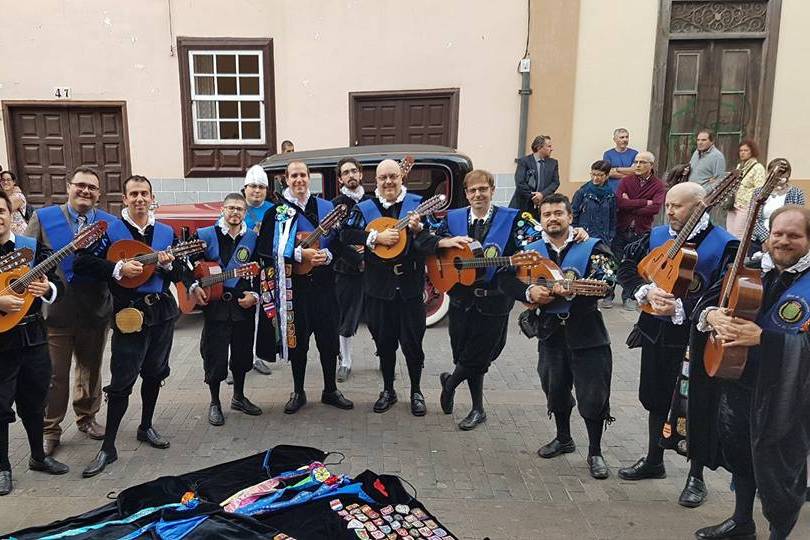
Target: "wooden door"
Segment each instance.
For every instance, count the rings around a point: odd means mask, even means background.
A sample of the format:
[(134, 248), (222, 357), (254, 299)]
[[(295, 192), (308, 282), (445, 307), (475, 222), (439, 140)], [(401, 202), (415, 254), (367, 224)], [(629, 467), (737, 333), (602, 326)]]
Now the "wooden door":
[(667, 66), (666, 88), (662, 129), (662, 151), (659, 157), (659, 172), (678, 164), (688, 162), (695, 147), (695, 135), (700, 128), (709, 128), (716, 133), (715, 145), (725, 154), (728, 169), (738, 162), (737, 146), (742, 139), (753, 136), (755, 132), (762, 48), (762, 40), (696, 40), (670, 42)]
[(126, 131), (121, 107), (57, 107), (15, 106), (10, 109), (12, 139), (14, 143), (14, 166), (17, 171), (21, 186), (31, 204), (37, 207), (49, 204), (62, 204), (67, 200), (66, 180), (71, 171), (82, 164), (99, 171), (102, 194), (98, 204), (115, 215), (120, 215), (122, 182), (129, 174), (130, 167)]

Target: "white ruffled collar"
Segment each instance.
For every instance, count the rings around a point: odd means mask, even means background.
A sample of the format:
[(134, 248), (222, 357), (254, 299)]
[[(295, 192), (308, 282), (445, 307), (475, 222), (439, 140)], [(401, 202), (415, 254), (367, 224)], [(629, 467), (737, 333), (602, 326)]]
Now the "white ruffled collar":
[(340, 187), (340, 192), (355, 201), (355, 203), (359, 202), (365, 194), (365, 191), (362, 185), (358, 185), (358, 187), (353, 190), (345, 186)]
[(394, 205), (403, 201), (407, 192), (407, 188), (402, 185), (400, 194), (397, 197), (395, 201), (389, 202), (383, 197), (378, 188), (375, 190), (375, 194), (378, 200), (385, 210)]
[(146, 229), (150, 226), (154, 226), (155, 222), (155, 216), (151, 209), (148, 213), (148, 220), (146, 226), (142, 227), (133, 221), (128, 212), (128, 208), (124, 207), (121, 211), (121, 218), (128, 223), (135, 227), (142, 236), (145, 235)]

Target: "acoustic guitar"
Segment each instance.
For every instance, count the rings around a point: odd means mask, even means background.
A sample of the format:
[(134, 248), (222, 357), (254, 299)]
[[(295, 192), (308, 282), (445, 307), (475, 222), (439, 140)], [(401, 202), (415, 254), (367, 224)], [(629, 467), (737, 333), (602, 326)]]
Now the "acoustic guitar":
[[(225, 271), (215, 262), (201, 261), (195, 266), (194, 275), (200, 285), (207, 293), (209, 302), (223, 299), (231, 300), (225, 297), (224, 282), (229, 279), (236, 278), (252, 278), (258, 276), (260, 269), (258, 263), (254, 262), (247, 263), (235, 268)], [(192, 312), (197, 307), (196, 298), (178, 283), (176, 285), (178, 292), (178, 306), (182, 313), (187, 314)]]
[[(680, 299), (685, 297), (694, 278), (694, 271), (699, 258), (694, 246), (687, 243), (688, 238), (700, 221), (703, 214), (736, 192), (742, 180), (739, 170), (733, 170), (719, 183), (715, 189), (699, 202), (675, 239), (671, 239), (654, 249), (641, 260), (637, 267), (639, 275), (646, 281)], [(641, 306), (642, 311), (654, 315), (655, 311), (648, 302)]]
[[(328, 213), (313, 231), (307, 232), (298, 232), (296, 235), (296, 247), (320, 249), (320, 239), (324, 236), (328, 235), (330, 229), (336, 228), (346, 215), (348, 210), (347, 205), (343, 204), (339, 204)], [(302, 260), (303, 261), (293, 263), (293, 273), (300, 275), (310, 274), (314, 267), (312, 263)]]
[(26, 265), (32, 261), (34, 257), (34, 254), (32, 250), (28, 248), (22, 248), (13, 251), (2, 257), (0, 257), (0, 273), (8, 272), (21, 266)]
[[(724, 277), (718, 307), (728, 309), (731, 316), (753, 321), (756, 319), (762, 304), (763, 292), (760, 270), (745, 267), (744, 263), (752, 240), (754, 227), (762, 208), (786, 169), (785, 163), (780, 161), (772, 169), (757, 197), (749, 206), (744, 233), (734, 261)], [(739, 346), (731, 347), (723, 347), (723, 342), (712, 332), (706, 344), (704, 352), (704, 366), (709, 376), (728, 379), (740, 379), (747, 362), (748, 347)]]
[[(523, 283), (538, 285), (551, 289), (556, 285), (562, 288), (561, 297), (586, 296), (605, 297), (610, 289), (610, 284), (605, 281), (594, 279), (575, 279), (567, 278), (559, 266), (550, 259), (541, 257), (539, 263), (532, 266), (518, 268), (517, 276)], [(527, 307), (532, 308), (543, 307), (537, 304), (524, 303)]]
[(437, 255), (428, 257), (426, 261), (427, 274), (433, 286), (441, 292), (447, 292), (458, 283), (467, 286), (472, 285), (483, 273), (486, 268), (497, 267), (517, 267), (528, 266), (541, 263), (542, 258), (537, 252), (531, 251), (518, 252), (511, 256), (485, 257), (483, 249), (479, 242), (475, 241), (461, 248), (442, 248)]
[[(158, 253), (149, 246), (136, 240), (125, 239), (114, 242), (109, 248), (106, 259), (115, 263), (119, 261), (137, 261), (143, 263), (143, 271), (140, 275), (133, 277), (123, 277), (117, 282), (121, 286), (127, 288), (136, 288), (147, 282), (154, 274), (158, 260)], [(177, 258), (187, 256), (205, 251), (207, 245), (201, 240), (192, 240), (179, 243), (163, 251), (173, 255)]]
[(102, 237), (107, 227), (107, 223), (102, 220), (87, 227), (77, 234), (71, 242), (51, 255), (32, 269), (21, 267), (0, 274), (0, 296), (13, 295), (23, 298), (23, 306), (18, 312), (0, 313), (0, 333), (10, 330), (26, 315), (32, 304), (35, 297), (27, 291), (29, 285), (44, 276), (59, 264), (66, 258), (77, 250), (90, 247)]
[(440, 210), (444, 209), (447, 198), (444, 194), (438, 194), (424, 201), (412, 212), (409, 215), (398, 220), (396, 218), (384, 217), (377, 218), (367, 225), (366, 231), (376, 231), (380, 233), (388, 229), (396, 229), (399, 233), (399, 239), (393, 246), (384, 246), (376, 243), (372, 251), (375, 255), (383, 259), (392, 259), (398, 257), (405, 249), (407, 242), (407, 229), (410, 216), (415, 214), (421, 218)]

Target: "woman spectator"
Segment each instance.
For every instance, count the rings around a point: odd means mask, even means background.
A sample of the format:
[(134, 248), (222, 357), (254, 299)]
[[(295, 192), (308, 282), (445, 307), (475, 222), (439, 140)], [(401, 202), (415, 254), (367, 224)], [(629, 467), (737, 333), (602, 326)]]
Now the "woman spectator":
[(766, 177), (765, 169), (762, 164), (758, 162), (759, 150), (756, 144), (750, 138), (741, 142), (738, 148), (739, 162), (736, 167), (741, 173), (741, 183), (733, 199), (733, 203), (729, 209), (726, 221), (726, 229), (738, 239), (744, 234), (747, 212), (754, 190), (761, 188), (765, 181)]
[(4, 192), (8, 195), (12, 203), (12, 217), (11, 230), (16, 235), (23, 235), (27, 227), (26, 213), (27, 207), (26, 199), (21, 190), (16, 184), (16, 176), (10, 171), (7, 170), (0, 173), (0, 186)]
[[(782, 162), (787, 167), (782, 177), (774, 190), (773, 190), (759, 213), (754, 229), (753, 236), (753, 243), (758, 244), (753, 251), (758, 251), (762, 244), (769, 235), (769, 222), (770, 216), (776, 209), (788, 204), (793, 204), (804, 206), (806, 202), (806, 194), (797, 186), (791, 186), (789, 181), (792, 170), (789, 162), (783, 158), (776, 158), (768, 163), (768, 171), (769, 173), (778, 162)], [(754, 190), (751, 198), (756, 198), (759, 194), (760, 188)]]

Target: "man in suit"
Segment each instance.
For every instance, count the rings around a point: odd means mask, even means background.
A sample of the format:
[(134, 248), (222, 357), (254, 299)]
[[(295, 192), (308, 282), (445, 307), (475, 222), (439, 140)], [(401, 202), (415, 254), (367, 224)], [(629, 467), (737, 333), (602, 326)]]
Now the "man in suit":
[(520, 210), (536, 213), (543, 199), (556, 192), (560, 184), (558, 161), (550, 157), (553, 150), (551, 137), (546, 135), (539, 135), (534, 140), (531, 146), (533, 153), (518, 160), (517, 168), (515, 174), (515, 181), (516, 189), (509, 206)]
[[(64, 259), (56, 271), (65, 288), (59, 302), (47, 307), (48, 347), (52, 364), (51, 387), (48, 397), (44, 431), (44, 447), (46, 455), (51, 455), (59, 445), (62, 432), (61, 422), (65, 419), (70, 393), (70, 373), (72, 360), (75, 355), (73, 391), (73, 406), (79, 430), (96, 440), (104, 439), (105, 429), (95, 420), (101, 404), (101, 366), (112, 310), (112, 301), (106, 282), (77, 276), (73, 272), (74, 256)], [(86, 167), (79, 167), (71, 175), (66, 186), (68, 200), (66, 204), (41, 208), (31, 218), (26, 233), (51, 250), (59, 250), (69, 243), (80, 229), (99, 221), (113, 222), (115, 217), (95, 207), (100, 195), (100, 182), (97, 171)], [(95, 248), (102, 249), (99, 242)]]

